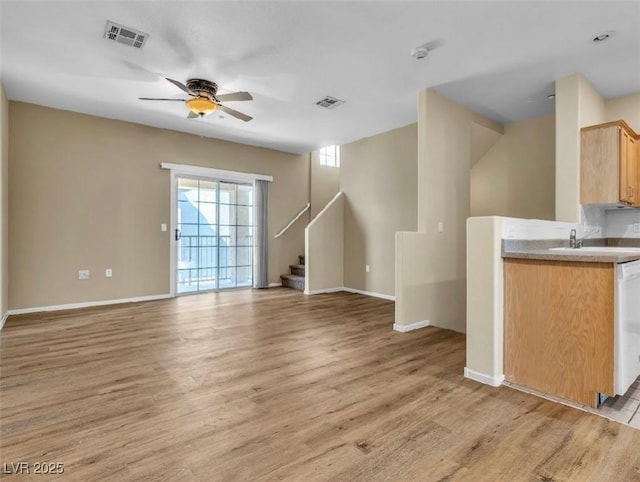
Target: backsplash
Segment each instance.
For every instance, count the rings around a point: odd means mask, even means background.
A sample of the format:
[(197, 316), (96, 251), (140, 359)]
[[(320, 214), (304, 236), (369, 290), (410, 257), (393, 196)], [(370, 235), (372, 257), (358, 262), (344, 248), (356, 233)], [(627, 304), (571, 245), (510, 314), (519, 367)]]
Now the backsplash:
[(585, 236), (589, 238), (602, 238), (606, 236), (606, 213), (603, 206), (589, 205), (581, 205), (581, 223), (583, 230), (582, 236)]
[(640, 224), (640, 209), (621, 209), (617, 210), (609, 210), (605, 211), (605, 228), (606, 236), (612, 238), (640, 238), (640, 232), (634, 232), (634, 224)]
[(553, 239), (568, 239), (571, 229), (576, 229), (581, 237), (581, 226), (576, 224), (542, 220), (538, 220), (514, 218), (503, 218), (503, 239), (510, 239), (540, 240)]
[(581, 205), (581, 218), (583, 227), (585, 232), (590, 231), (589, 238), (640, 238), (640, 230), (634, 232), (634, 224), (640, 223), (640, 209), (634, 209), (628, 208), (616, 209), (609, 206), (587, 205)]
[(595, 240), (603, 238), (629, 238), (640, 239), (640, 230), (634, 233), (634, 224), (640, 224), (640, 209), (613, 209), (609, 206), (583, 205), (581, 211), (581, 223), (569, 223), (541, 220), (510, 218), (503, 218), (503, 239), (514, 240), (531, 240), (568, 239), (570, 229), (576, 229), (578, 237), (584, 239), (586, 244), (590, 244), (588, 240)]

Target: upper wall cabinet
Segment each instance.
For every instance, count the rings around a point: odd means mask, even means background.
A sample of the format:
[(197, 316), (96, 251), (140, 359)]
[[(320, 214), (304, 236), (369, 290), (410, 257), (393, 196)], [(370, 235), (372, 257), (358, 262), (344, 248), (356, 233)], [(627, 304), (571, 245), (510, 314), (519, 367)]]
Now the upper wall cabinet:
[(629, 206), (640, 207), (640, 181), (639, 177), (640, 139), (630, 127), (623, 121), (618, 121), (582, 128), (581, 133), (581, 204), (623, 204)]

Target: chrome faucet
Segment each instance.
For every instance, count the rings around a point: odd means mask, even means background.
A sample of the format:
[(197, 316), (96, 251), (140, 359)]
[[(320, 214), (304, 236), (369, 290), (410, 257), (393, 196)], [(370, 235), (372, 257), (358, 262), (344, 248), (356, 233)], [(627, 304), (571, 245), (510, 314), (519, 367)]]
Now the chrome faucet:
[(582, 239), (578, 240), (577, 237), (576, 229), (571, 229), (570, 233), (569, 242), (569, 247), (573, 249), (578, 249), (582, 247)]

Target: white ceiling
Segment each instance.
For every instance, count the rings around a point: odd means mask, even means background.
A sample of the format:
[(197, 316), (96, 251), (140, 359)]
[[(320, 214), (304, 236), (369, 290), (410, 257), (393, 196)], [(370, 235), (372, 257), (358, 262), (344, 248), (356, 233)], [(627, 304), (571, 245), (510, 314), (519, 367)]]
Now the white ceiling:
[[(34, 1), (0, 1), (0, 75), (9, 99), (300, 153), (328, 144), (341, 144), (415, 122), (417, 92), (427, 86), (496, 120), (507, 123), (553, 112), (553, 102), (547, 99), (555, 80), (576, 72), (583, 73), (607, 99), (640, 91), (640, 2), (523, 1), (369, 2), (243, 2), (158, 2)], [(162, 77), (180, 80), (196, 77), (217, 81), (221, 93), (245, 89), (253, 94), (255, 101), (226, 104), (255, 118), (249, 123), (215, 113), (203, 119), (186, 120), (187, 108), (180, 102), (142, 102), (138, 96), (184, 98), (181, 91)], [(103, 39), (107, 19), (151, 34), (143, 50), (137, 50)], [(411, 49), (428, 41), (439, 45), (421, 62), (410, 56)], [(327, 94), (347, 101), (344, 105), (329, 111), (314, 104)], [(600, 45), (591, 42), (593, 35), (615, 29), (616, 36)]]

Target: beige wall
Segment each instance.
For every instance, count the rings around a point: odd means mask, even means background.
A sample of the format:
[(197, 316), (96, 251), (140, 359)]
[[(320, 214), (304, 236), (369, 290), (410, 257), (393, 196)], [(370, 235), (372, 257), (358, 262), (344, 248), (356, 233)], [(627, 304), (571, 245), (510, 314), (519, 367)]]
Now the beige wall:
[(640, 93), (634, 94), (605, 101), (605, 121), (625, 120), (636, 133), (640, 133)]
[(336, 167), (320, 165), (318, 151), (310, 152), (310, 167), (311, 171), (310, 178), (310, 201), (311, 205), (310, 212), (310, 219), (314, 219), (334, 197), (338, 193), (340, 186), (340, 167)]
[(604, 122), (605, 116), (605, 101), (595, 88), (587, 79), (582, 76), (579, 76), (579, 89), (580, 99), (579, 110), (580, 128)]
[(557, 81), (555, 85), (556, 143), (556, 220), (561, 221), (577, 222), (579, 218), (579, 91), (579, 76), (573, 75)]
[(3, 86), (0, 83), (0, 324), (8, 309), (8, 292), (9, 286), (8, 255), (8, 221), (9, 217), (8, 204), (8, 183), (9, 147), (9, 112), (8, 103)]
[(471, 165), (473, 166), (487, 154), (487, 153), (496, 143), (502, 136), (504, 132), (504, 126), (502, 126), (502, 130), (499, 132), (479, 124), (472, 122), (471, 127)]
[[(433, 325), (458, 331), (465, 331), (465, 285), (466, 273), (465, 244), (466, 236), (465, 223), (469, 213), (469, 187), (471, 156), (470, 148), (472, 112), (430, 90), (424, 90), (419, 93), (418, 104), (419, 131), (418, 182), (419, 201), (418, 206), (418, 230), (426, 235), (421, 248), (426, 250), (428, 262), (425, 266), (425, 277), (422, 289), (416, 292), (413, 299), (406, 298), (408, 303), (424, 304), (424, 309), (417, 317), (423, 320), (429, 320)], [(443, 233), (438, 232), (438, 223), (443, 223)], [(408, 320), (395, 320), (399, 324), (405, 324)]]
[(567, 222), (580, 222), (580, 128), (601, 123), (605, 121), (605, 102), (589, 81), (579, 74), (574, 74), (555, 82), (556, 116), (556, 220)]
[[(401, 296), (407, 307), (401, 307), (396, 313), (412, 313), (412, 318), (396, 319), (396, 324), (402, 325), (427, 320), (433, 325), (458, 331), (465, 331), (466, 267), (466, 221), (470, 212), (471, 129), (474, 122), (502, 133), (502, 126), (480, 116), (430, 90), (424, 90), (419, 93), (418, 104), (418, 231), (424, 235), (420, 244), (415, 246), (416, 252), (404, 251), (405, 259), (425, 259), (420, 290), (408, 290)], [(397, 286), (405, 290), (405, 280), (397, 280)], [(439, 232), (439, 223), (443, 224), (443, 232)]]
[[(416, 226), (416, 214), (417, 126), (413, 124), (341, 146), (340, 191), (345, 192), (344, 249), (344, 282), (347, 287), (391, 296), (395, 295), (394, 271), (395, 231), (415, 230)], [(370, 273), (365, 273), (365, 267), (370, 264)]]
[(503, 265), (501, 255), (501, 243), (503, 235), (503, 220), (499, 217), (479, 217), (467, 219), (467, 257), (469, 261), (467, 268), (467, 314), (466, 321), (467, 347), (466, 370), (476, 374), (482, 374), (493, 380), (498, 384), (503, 373), (503, 354), (501, 349), (503, 337)]
[(428, 246), (429, 239), (427, 234), (418, 232), (396, 232), (395, 251), (395, 263), (396, 267), (395, 288), (396, 297), (395, 310), (395, 326), (430, 323), (429, 315), (433, 313), (431, 308), (438, 303), (437, 297), (438, 293), (432, 289), (433, 281), (433, 265), (434, 253), (429, 251)]
[[(159, 168), (159, 162), (187, 164), (274, 176), (269, 195), (269, 280), (275, 283), (304, 250), (304, 223), (297, 223), (281, 238), (273, 239), (273, 235), (288, 222), (309, 199), (309, 157), (295, 155), (123, 122), (94, 117), (22, 103), (10, 102), (9, 156), (10, 170), (9, 274), (11, 282), (9, 308), (16, 309), (72, 303), (165, 294), (170, 291), (170, 232), (161, 232), (159, 225), (170, 221), (170, 172)], [(78, 269), (91, 269), (91, 280), (78, 281)], [(113, 278), (104, 278), (104, 268), (113, 268)]]
[(504, 135), (472, 167), (470, 178), (470, 194), (471, 216), (503, 216), (536, 219), (555, 219), (555, 115), (549, 115), (504, 126)]
[(339, 193), (324, 208), (305, 229), (305, 294), (311, 294), (338, 289), (344, 286), (344, 268), (343, 264), (344, 254), (344, 193)]

